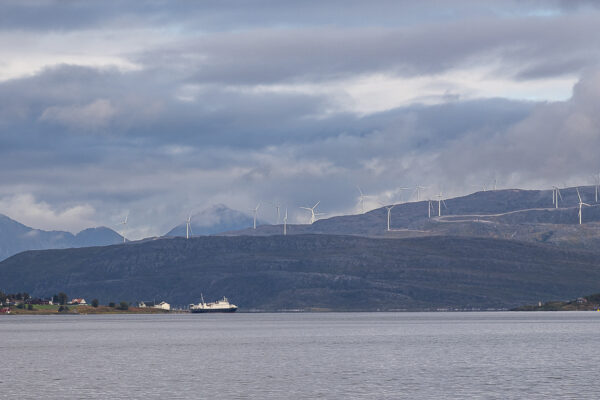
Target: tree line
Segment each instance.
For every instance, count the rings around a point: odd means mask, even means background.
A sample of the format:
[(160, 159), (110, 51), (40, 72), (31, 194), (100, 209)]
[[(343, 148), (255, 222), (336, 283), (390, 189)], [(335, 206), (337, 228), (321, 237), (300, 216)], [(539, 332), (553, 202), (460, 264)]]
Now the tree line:
[[(38, 304), (45, 304), (44, 302), (48, 300), (37, 298), (32, 298), (27, 292), (11, 293), (6, 293), (0, 290), (0, 305), (15, 303), (18, 308), (24, 308), (26, 304), (29, 310), (33, 310), (33, 305)], [(58, 294), (54, 294), (51, 298), (52, 303), (59, 306), (59, 312), (68, 311), (69, 296), (63, 292), (59, 292)], [(107, 307), (109, 307), (121, 310), (128, 310), (130, 304), (122, 300), (118, 305), (114, 302), (109, 302)], [(95, 298), (89, 303), (92, 307), (96, 308), (100, 306), (99, 300)]]

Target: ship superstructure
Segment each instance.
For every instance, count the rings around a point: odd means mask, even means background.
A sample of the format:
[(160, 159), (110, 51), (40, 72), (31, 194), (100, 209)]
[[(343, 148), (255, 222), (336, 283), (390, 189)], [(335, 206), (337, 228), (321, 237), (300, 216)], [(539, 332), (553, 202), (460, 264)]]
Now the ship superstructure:
[(201, 303), (195, 304), (190, 304), (189, 308), (190, 312), (195, 313), (202, 313), (219, 312), (219, 313), (234, 312), (239, 308), (235, 305), (230, 303), (226, 297), (222, 297), (224, 298), (210, 303), (205, 303), (203, 296), (201, 294)]

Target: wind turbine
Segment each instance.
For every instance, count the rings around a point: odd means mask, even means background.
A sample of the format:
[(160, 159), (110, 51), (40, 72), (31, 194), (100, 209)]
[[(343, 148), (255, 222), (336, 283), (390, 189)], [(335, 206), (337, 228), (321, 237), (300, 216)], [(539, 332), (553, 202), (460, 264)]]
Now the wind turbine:
[(364, 204), (364, 199), (372, 196), (365, 195), (362, 191), (361, 189), (358, 185), (356, 186), (360, 194), (359, 199), (360, 204), (361, 208), (361, 212), (363, 215), (365, 211)]
[[(481, 187), (481, 190), (482, 191), (484, 192), (487, 191), (487, 184), (484, 183)], [(469, 186), (473, 187), (478, 188), (481, 186), (473, 184), (472, 184)], [(494, 182), (494, 186), (495, 188), (495, 184)]]
[(447, 208), (446, 204), (442, 197), (443, 197), (442, 192), (441, 192), (435, 197), (438, 197), (438, 216), (441, 216), (441, 204), (443, 203), (445, 207), (446, 208)]
[(582, 222), (582, 206), (584, 205), (590, 207), (590, 205), (586, 203), (583, 203), (578, 188), (576, 188), (577, 193), (579, 200), (579, 210), (578, 214), (579, 218), (579, 223), (581, 226)]
[(260, 206), (260, 201), (254, 209), (252, 209), (253, 213), (253, 229), (256, 230), (257, 214), (258, 210)]
[(600, 171), (596, 177), (595, 194), (595, 203), (598, 203), (598, 198), (600, 182)]
[(431, 212), (432, 206), (431, 201), (432, 200), (428, 199), (428, 217), (430, 220), (431, 216)]
[(307, 210), (311, 212), (311, 215), (310, 224), (313, 224), (316, 220), (316, 216), (319, 215), (325, 215), (321, 213), (315, 213), (315, 208), (319, 205), (320, 201), (319, 201), (312, 207), (299, 207), (299, 208)]
[(417, 196), (417, 201), (420, 201), (420, 191), (427, 188), (428, 187), (424, 186), (417, 185), (416, 184), (415, 189)]
[(554, 199), (555, 208), (558, 208), (558, 199), (560, 198), (561, 202), (563, 200), (561, 195), (560, 190), (557, 186), (553, 186), (554, 190), (553, 201)]
[(277, 214), (277, 226), (280, 222), (280, 211), (281, 205), (275, 201), (275, 202), (270, 203), (276, 208)]
[(186, 221), (186, 239), (189, 239), (191, 234), (193, 237), (193, 234), (191, 224), (191, 215), (189, 215)]
[(391, 230), (390, 226), (391, 218), (391, 210), (396, 206), (394, 205), (390, 206), (386, 206), (387, 212), (387, 231), (389, 231)]
[(391, 218), (391, 211), (395, 206), (395, 204), (390, 206), (388, 206), (380, 202), (379, 203), (387, 209), (387, 231), (389, 231), (391, 230), (390, 226)]
[(123, 225), (122, 232), (123, 240), (124, 244), (126, 242), (125, 231), (126, 226), (128, 219), (128, 213), (125, 218), (121, 223), (120, 221), (120, 225)]
[(412, 188), (407, 187), (400, 187), (396, 189), (400, 191), (400, 202), (401, 204), (403, 200), (402, 191), (412, 190), (410, 189)]
[(286, 235), (287, 235), (287, 227), (288, 211), (286, 206), (285, 215), (283, 219), (283, 228), (284, 226), (283, 234)]

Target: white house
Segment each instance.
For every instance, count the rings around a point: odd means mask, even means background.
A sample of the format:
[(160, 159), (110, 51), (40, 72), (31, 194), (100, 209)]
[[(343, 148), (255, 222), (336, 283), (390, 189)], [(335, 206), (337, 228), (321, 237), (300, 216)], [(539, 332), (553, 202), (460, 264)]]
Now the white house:
[(163, 301), (161, 301), (161, 302), (152, 306), (153, 308), (157, 308), (165, 310), (170, 310), (171, 308), (170, 304)]
[(139, 308), (144, 308), (148, 307), (161, 309), (166, 310), (170, 310), (171, 308), (170, 304), (165, 302), (166, 301), (157, 302), (153, 301), (143, 302), (143, 301), (138, 303)]

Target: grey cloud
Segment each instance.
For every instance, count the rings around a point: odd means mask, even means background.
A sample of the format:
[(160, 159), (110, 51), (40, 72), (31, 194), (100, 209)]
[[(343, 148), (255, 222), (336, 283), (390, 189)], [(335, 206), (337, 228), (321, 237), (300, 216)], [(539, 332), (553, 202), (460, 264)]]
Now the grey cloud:
[[(569, 101), (537, 104), (528, 116), (504, 131), (490, 137), (471, 135), (467, 135), (455, 141), (437, 155), (436, 165), (444, 165), (444, 179), (456, 186), (460, 185), (466, 177), (476, 180), (496, 174), (504, 180), (505, 184), (533, 185), (569, 182), (573, 184), (590, 184), (592, 175), (600, 168), (597, 151), (600, 146), (600, 119), (596, 110), (600, 104), (600, 74), (596, 71), (589, 71), (575, 87), (573, 96)], [(468, 153), (468, 158), (459, 156)]]
[(266, 29), (235, 33), (216, 33), (182, 41), (134, 56), (133, 60), (149, 67), (175, 71), (193, 82), (231, 84), (249, 84), (298, 83), (342, 79), (363, 74), (384, 73), (403, 76), (434, 74), (456, 68), (499, 63), (502, 75), (533, 78), (579, 72), (585, 67), (596, 64), (600, 59), (600, 40), (596, 34), (599, 14), (595, 12), (590, 14), (551, 18), (476, 19), (410, 27), (341, 29), (337, 28), (299, 29)]
[(424, 2), (383, 0), (366, 2), (358, 0), (343, 0), (288, 2), (273, 0), (260, 0), (249, 3), (237, 0), (191, 2), (183, 0), (148, 0), (141, 5), (136, 2), (117, 0), (75, 1), (53, 0), (37, 0), (33, 1), (5, 0), (0, 6), (0, 29), (25, 29), (46, 31), (88, 29), (103, 27), (142, 26), (147, 25), (159, 26), (178, 25), (190, 30), (207, 30), (214, 31), (234, 29), (249, 29), (267, 26), (329, 26), (333, 25), (350, 26), (393, 26), (453, 19), (463, 19), (469, 17), (519, 15), (548, 10), (559, 12), (576, 12), (582, 8), (598, 6), (592, 1), (557, 0), (553, 1), (520, 1), (466, 0), (449, 2), (441, 0), (432, 0)]
[[(325, 24), (325, 20), (301, 15), (278, 19), (283, 13), (296, 14), (298, 10), (274, 4), (270, 14), (261, 16), (259, 11), (272, 3), (262, 2), (253, 13), (211, 4), (209, 29), (199, 37), (187, 36), (161, 48), (125, 55), (141, 62), (142, 70), (125, 72), (114, 69), (59, 65), (32, 76), (0, 82), (0, 198), (28, 192), (59, 210), (82, 204), (92, 205), (97, 223), (114, 224), (128, 210), (137, 236), (163, 233), (183, 220), (191, 209), (198, 211), (217, 202), (245, 211), (259, 200), (277, 200), (290, 207), (291, 220), (304, 218), (297, 206), (322, 201), (321, 210), (328, 213), (351, 212), (357, 204), (356, 183), (369, 193), (390, 200), (400, 186), (425, 184), (457, 194), (472, 190), (469, 184), (498, 179), (503, 186), (535, 186), (568, 179), (580, 182), (597, 169), (599, 78), (592, 66), (598, 61), (597, 12), (581, 13), (578, 8), (553, 17), (523, 17), (527, 10), (499, 20), (494, 12), (480, 11), (443, 18), (443, 11), (421, 11), (408, 3), (393, 2), (411, 9), (415, 20), (403, 19), (400, 25), (381, 16), (390, 4), (368, 11), (364, 23), (358, 21), (364, 7), (343, 11), (356, 14), (356, 23)], [(461, 67), (483, 66), (500, 61), (498, 74), (526, 79), (577, 73), (588, 68), (569, 101), (552, 103), (483, 99), (464, 101), (457, 99), (430, 107), (418, 104), (364, 116), (337, 111), (340, 94), (261, 90), (253, 84), (318, 83), (376, 73), (425, 76)], [(38, 26), (31, 13), (33, 29), (91, 29), (127, 22), (130, 3), (113, 3), (94, 19), (71, 24), (78, 12), (89, 12), (100, 3), (75, 3), (72, 13)], [(165, 2), (154, 2), (151, 11), (136, 17), (132, 25), (167, 27), (188, 9), (180, 2), (165, 10)], [(192, 12), (183, 29), (195, 29)], [(236, 34), (224, 29), (230, 24), (240, 28)], [(265, 206), (263, 219), (275, 212)], [(41, 2), (51, 8), (59, 3)], [(530, 10), (542, 3), (531, 2)]]
[[(140, 225), (138, 231), (160, 233), (173, 226), (172, 217), (180, 213), (180, 209), (221, 202), (240, 209), (261, 199), (277, 199), (293, 207), (323, 199), (323, 210), (331, 213), (354, 209), (356, 183), (365, 184), (365, 190), (378, 192), (396, 183), (407, 184), (424, 179), (418, 163), (405, 162), (419, 153), (431, 154), (463, 138), (467, 131), (490, 136), (520, 121), (529, 114), (532, 104), (499, 100), (455, 102), (434, 106), (413, 106), (363, 117), (347, 114), (319, 115), (318, 111), (330, 100), (317, 96), (234, 92), (209, 86), (194, 102), (180, 102), (174, 98), (171, 84), (155, 80), (145, 72), (123, 73), (116, 71), (63, 66), (33, 77), (0, 84), (0, 103), (19, 104), (28, 109), (28, 118), (4, 115), (3, 122), (15, 130), (1, 130), (0, 195), (5, 196), (17, 192), (30, 193), (54, 205), (80, 201), (94, 206), (100, 224), (129, 209), (138, 214), (138, 221), (154, 221), (152, 227)], [(85, 131), (85, 127), (57, 125), (41, 118), (47, 110), (81, 110), (99, 102), (108, 102), (118, 111), (104, 130)], [(162, 103), (158, 112), (149, 114), (149, 119), (128, 116), (137, 112), (158, 99)], [(122, 102), (133, 87), (140, 103)], [(301, 219), (298, 209), (290, 213)], [(378, 175), (377, 168), (383, 168), (383, 176)]]

